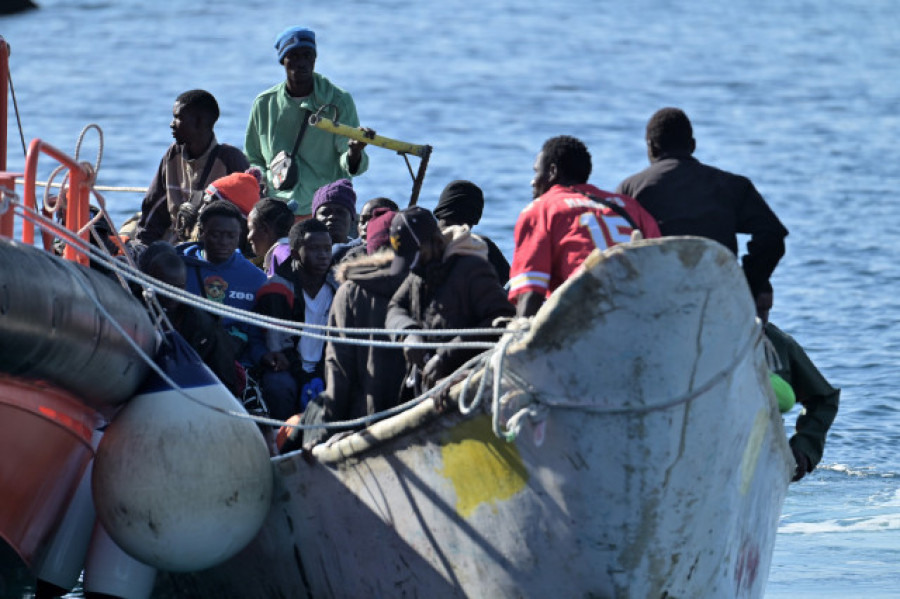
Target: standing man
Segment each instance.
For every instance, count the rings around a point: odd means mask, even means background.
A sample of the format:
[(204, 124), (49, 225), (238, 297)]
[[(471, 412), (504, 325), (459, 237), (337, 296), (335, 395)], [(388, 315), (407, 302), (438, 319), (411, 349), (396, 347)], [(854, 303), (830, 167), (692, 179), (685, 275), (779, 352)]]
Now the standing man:
[[(362, 174), (368, 168), (368, 157), (364, 151), (365, 143), (345, 138), (304, 124), (312, 114), (328, 104), (325, 115), (353, 128), (360, 126), (356, 108), (351, 95), (314, 71), (317, 54), (314, 31), (299, 27), (292, 27), (281, 33), (275, 43), (279, 62), (285, 67), (286, 80), (261, 93), (254, 101), (246, 131), (244, 151), (251, 165), (260, 168), (264, 174), (269, 196), (287, 201), (296, 200), (295, 215), (310, 216), (313, 196), (316, 190), (336, 180)], [(295, 163), (295, 180), (288, 179), (284, 184), (278, 184), (278, 157), (281, 152)]]
[(534, 166), (535, 175), (531, 183), (534, 200), (520, 213), (515, 228), (515, 246), (509, 284), (509, 300), (515, 303), (517, 316), (533, 316), (548, 296), (572, 274), (595, 248), (602, 250), (619, 243), (629, 241), (633, 230), (638, 228), (645, 238), (660, 237), (656, 221), (633, 198), (607, 192), (587, 183), (592, 169), (591, 156), (582, 141), (570, 136), (557, 136), (547, 140), (538, 154)]
[(178, 96), (173, 107), (173, 119), (170, 125), (174, 142), (165, 153), (143, 201), (141, 215), (137, 225), (135, 237), (140, 243), (147, 245), (158, 240), (172, 241), (174, 237), (174, 226), (179, 208), (184, 202), (190, 202), (198, 210), (205, 189), (209, 183), (232, 173), (245, 171), (249, 166), (246, 158), (239, 148), (217, 142), (213, 128), (220, 115), (217, 101), (208, 91), (196, 89), (185, 92)]
[(696, 146), (690, 121), (684, 112), (677, 108), (663, 108), (652, 116), (646, 127), (647, 152), (651, 165), (646, 169), (624, 180), (616, 191), (632, 196), (656, 219), (663, 235), (696, 235), (717, 241), (738, 255), (736, 233), (751, 235), (746, 254), (742, 258), (742, 265), (758, 310), (769, 310), (772, 305), (772, 289), (769, 279), (785, 250), (784, 240), (788, 232), (755, 188), (748, 178), (702, 164), (692, 156)]

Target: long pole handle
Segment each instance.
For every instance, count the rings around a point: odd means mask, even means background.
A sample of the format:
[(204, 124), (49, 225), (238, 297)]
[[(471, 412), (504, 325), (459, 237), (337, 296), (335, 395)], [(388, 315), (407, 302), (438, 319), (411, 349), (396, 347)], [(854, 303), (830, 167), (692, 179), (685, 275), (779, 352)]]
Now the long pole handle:
[(411, 154), (423, 158), (432, 149), (426, 145), (418, 145), (378, 135), (377, 134), (370, 138), (362, 130), (338, 123), (330, 119), (313, 114), (309, 118), (309, 124), (322, 130), (338, 135), (394, 151), (403, 154)]

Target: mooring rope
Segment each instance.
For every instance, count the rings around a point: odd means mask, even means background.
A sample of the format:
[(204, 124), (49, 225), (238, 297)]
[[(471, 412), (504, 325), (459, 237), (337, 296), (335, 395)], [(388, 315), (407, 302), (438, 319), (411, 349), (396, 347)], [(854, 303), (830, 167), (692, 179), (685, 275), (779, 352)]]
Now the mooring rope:
[[(751, 349), (757, 346), (765, 337), (758, 320), (753, 330), (730, 363), (711, 377), (703, 384), (678, 396), (660, 402), (614, 408), (581, 401), (561, 400), (542, 392), (513, 372), (507, 372), (506, 376), (521, 390), (526, 392), (530, 397), (529, 405), (525, 406), (507, 420), (507, 431), (500, 430), (498, 435), (509, 440), (515, 439), (526, 416), (539, 420), (550, 408), (582, 410), (593, 414), (610, 415), (641, 414), (664, 410), (687, 403), (706, 393), (729, 377)], [(501, 406), (502, 398), (495, 395), (492, 408), (496, 419)]]

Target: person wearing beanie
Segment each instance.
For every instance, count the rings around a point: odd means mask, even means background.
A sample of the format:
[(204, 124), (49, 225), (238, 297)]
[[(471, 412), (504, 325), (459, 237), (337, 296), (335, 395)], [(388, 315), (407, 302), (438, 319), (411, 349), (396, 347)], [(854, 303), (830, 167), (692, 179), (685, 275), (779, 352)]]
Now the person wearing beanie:
[(173, 109), (173, 119), (170, 125), (174, 141), (165, 153), (143, 200), (134, 235), (135, 241), (146, 246), (157, 240), (174, 241), (174, 227), (180, 206), (188, 202), (197, 211), (203, 198), (204, 192), (209, 183), (232, 173), (245, 171), (250, 166), (243, 152), (234, 146), (217, 143), (213, 128), (219, 117), (219, 109), (216, 99), (208, 91), (196, 89), (181, 93), (176, 99)]
[[(368, 169), (368, 158), (364, 150), (366, 144), (302, 124), (322, 107), (328, 107), (325, 115), (351, 127), (359, 127), (360, 123), (352, 96), (315, 70), (317, 51), (316, 35), (311, 29), (290, 26), (275, 38), (276, 59), (285, 69), (286, 79), (258, 95), (254, 101), (245, 134), (244, 152), (251, 165), (262, 170), (268, 195), (285, 201), (296, 200), (296, 216), (312, 215), (312, 199), (317, 189), (336, 180), (360, 175)], [(273, 180), (269, 166), (280, 152), (291, 155), (296, 167), (297, 179), (291, 188), (279, 189)], [(374, 135), (374, 130), (362, 128), (367, 134)]]
[(218, 199), (229, 201), (237, 207), (246, 218), (260, 199), (260, 191), (259, 180), (253, 173), (243, 172), (237, 172), (215, 180), (207, 186), (205, 192), (204, 203), (208, 203)]
[(398, 211), (387, 210), (374, 218), (370, 221), (367, 228), (366, 247), (366, 254), (371, 255), (386, 247), (391, 247), (390, 236), (390, 226)]
[[(392, 262), (392, 273), (399, 274), (408, 268), (409, 274), (391, 300), (386, 320), (386, 329), (407, 330), (408, 334), (395, 335), (394, 340), (409, 344), (404, 349), (407, 365), (406, 383), (401, 392), (401, 400), (410, 399), (430, 388), (439, 380), (449, 375), (479, 352), (453, 346), (464, 338), (428, 337), (428, 330), (443, 329), (491, 328), (498, 317), (513, 317), (515, 311), (497, 277), (495, 270), (487, 261), (487, 245), (471, 234), (467, 226), (451, 226), (442, 231), (432, 213), (422, 207), (414, 206), (400, 212), (392, 219), (390, 237), (395, 256)], [(425, 342), (447, 343), (448, 347), (435, 350), (420, 347)], [(486, 336), (478, 340), (497, 340), (496, 336)]]
[(335, 246), (334, 257), (334, 263), (339, 264), (370, 254), (367, 250), (367, 231), (369, 223), (379, 216), (387, 212), (399, 212), (399, 206), (391, 199), (384, 197), (376, 197), (366, 202), (360, 211), (357, 220), (357, 229), (358, 237), (340, 246)]
[(357, 230), (359, 238), (365, 242), (367, 239), (367, 226), (370, 220), (388, 211), (395, 212), (399, 212), (399, 207), (396, 202), (386, 197), (377, 197), (367, 201), (360, 210), (357, 225)]
[(341, 244), (349, 241), (349, 235), (356, 217), (356, 194), (349, 179), (339, 179), (320, 188), (315, 193), (312, 205), (312, 216), (325, 224), (331, 236), (333, 244)]
[[(466, 180), (455, 180), (448, 184), (441, 193), (439, 201), (434, 211), (434, 215), (438, 220), (442, 229), (454, 225), (465, 225), (471, 229), (480, 221), (484, 206), (484, 196), (482, 191), (476, 184)], [(509, 281), (510, 265), (498, 246), (488, 236), (477, 234), (488, 245), (488, 260), (497, 272), (498, 278), (503, 286)]]

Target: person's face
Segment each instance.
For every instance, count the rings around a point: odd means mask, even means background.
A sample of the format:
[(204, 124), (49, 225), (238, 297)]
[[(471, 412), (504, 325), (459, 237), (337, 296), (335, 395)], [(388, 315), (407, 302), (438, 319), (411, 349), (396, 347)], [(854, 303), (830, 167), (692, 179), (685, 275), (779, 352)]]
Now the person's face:
[(344, 207), (334, 203), (326, 203), (318, 208), (314, 217), (325, 225), (332, 239), (333, 243), (343, 243), (347, 241), (352, 223), (352, 214)]
[(228, 260), (238, 247), (240, 240), (241, 226), (237, 219), (225, 216), (212, 216), (203, 226), (200, 238), (206, 252), (206, 257), (209, 262), (216, 264), (222, 263)]
[(305, 271), (311, 275), (316, 276), (324, 276), (330, 267), (332, 258), (331, 250), (332, 246), (331, 238), (329, 234), (324, 232), (314, 232), (305, 234), (298, 248), (295, 249), (296, 255)]
[(377, 205), (370, 202), (363, 205), (358, 217), (357, 231), (360, 239), (365, 242), (367, 238), (367, 227), (368, 223), (372, 218), (372, 214)]
[(256, 210), (251, 210), (248, 219), (248, 240), (253, 252), (257, 256), (263, 256), (274, 244), (277, 240), (271, 228), (266, 223), (262, 222)]
[(316, 56), (316, 51), (308, 47), (299, 47), (289, 50), (281, 61), (284, 66), (289, 87), (291, 91), (304, 91), (310, 87), (313, 83), (313, 74), (315, 66)]
[(201, 137), (202, 127), (201, 120), (196, 108), (190, 107), (186, 107), (182, 102), (175, 102), (173, 109), (173, 119), (170, 125), (172, 131), (172, 135), (176, 142), (180, 144), (189, 144)]
[(533, 198), (537, 199), (552, 187), (555, 181), (556, 175), (556, 165), (547, 165), (542, 151), (538, 153), (533, 166), (534, 176), (531, 182), (533, 193)]

